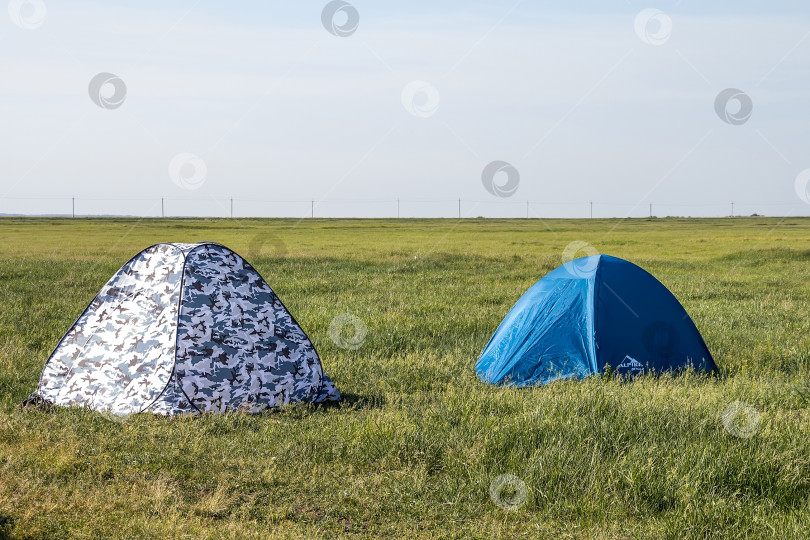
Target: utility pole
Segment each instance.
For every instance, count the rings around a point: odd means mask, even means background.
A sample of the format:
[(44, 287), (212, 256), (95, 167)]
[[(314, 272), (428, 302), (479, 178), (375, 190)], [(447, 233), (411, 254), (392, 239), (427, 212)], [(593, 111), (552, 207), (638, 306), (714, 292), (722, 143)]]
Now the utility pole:
[(233, 198), (230, 198), (230, 217), (232, 220), (233, 216)]
[(75, 218), (75, 197), (72, 197), (72, 217)]
[(164, 202), (164, 198), (162, 196), (161, 199), (161, 217), (164, 218), (165, 218)]

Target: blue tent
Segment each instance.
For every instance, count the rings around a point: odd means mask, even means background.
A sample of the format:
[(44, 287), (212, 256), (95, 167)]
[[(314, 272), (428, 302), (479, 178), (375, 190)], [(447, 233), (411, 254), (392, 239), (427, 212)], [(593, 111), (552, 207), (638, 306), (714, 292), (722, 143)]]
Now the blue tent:
[(671, 370), (692, 366), (696, 369), (710, 371), (717, 369), (702, 337), (683, 307), (667, 288), (649, 273), (628, 261), (605, 255), (595, 255), (574, 260), (550, 272), (523, 295), (507, 315), (486, 346), (475, 367), (479, 378), (485, 382), (518, 386), (542, 385), (558, 379), (583, 377), (602, 372), (608, 365), (617, 373), (628, 375)]

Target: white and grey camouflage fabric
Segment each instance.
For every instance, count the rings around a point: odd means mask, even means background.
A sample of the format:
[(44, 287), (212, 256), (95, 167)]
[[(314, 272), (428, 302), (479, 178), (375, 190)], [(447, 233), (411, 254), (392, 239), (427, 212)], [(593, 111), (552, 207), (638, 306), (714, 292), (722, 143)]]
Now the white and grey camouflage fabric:
[(218, 243), (205, 242), (194, 244), (159, 244), (142, 251), (121, 268), (101, 290), (57, 346), (46, 363), (36, 392), (28, 399), (63, 406), (83, 406), (116, 414), (148, 412), (170, 415), (201, 411), (221, 412), (239, 410), (256, 413), (290, 403), (335, 401), (341, 399), (333, 382), (324, 374), (318, 354), (305, 333), (257, 271), (236, 253)]

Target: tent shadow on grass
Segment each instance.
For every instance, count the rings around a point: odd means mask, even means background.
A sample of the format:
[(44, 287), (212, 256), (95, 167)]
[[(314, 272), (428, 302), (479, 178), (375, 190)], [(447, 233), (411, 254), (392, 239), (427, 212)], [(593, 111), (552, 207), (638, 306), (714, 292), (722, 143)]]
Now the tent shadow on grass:
[[(385, 397), (381, 395), (365, 395), (350, 393), (345, 393), (341, 395), (341, 401), (329, 401), (310, 405), (317, 411), (322, 410), (327, 411), (333, 409), (346, 409), (357, 410), (380, 409), (386, 405), (387, 401)], [(56, 406), (40, 398), (36, 399), (30, 398), (19, 404), (19, 406), (22, 410), (46, 413), (52, 413), (66, 408), (64, 407)], [(266, 414), (275, 414), (283, 411), (284, 407), (278, 409), (269, 409), (257, 415)], [(239, 411), (232, 411), (228, 414), (239, 414)], [(2, 521), (0, 521), (0, 527), (2, 527)], [(192, 415), (199, 416), (199, 413)]]
[(0, 540), (12, 540), (14, 537), (9, 534), (8, 529), (14, 522), (14, 518), (10, 516), (4, 514), (0, 514)]
[(385, 397), (381, 395), (365, 395), (341, 392), (341, 401), (329, 401), (321, 403), (315, 405), (316, 408), (325, 410), (336, 409), (349, 409), (356, 410), (379, 409), (383, 408), (387, 401)]

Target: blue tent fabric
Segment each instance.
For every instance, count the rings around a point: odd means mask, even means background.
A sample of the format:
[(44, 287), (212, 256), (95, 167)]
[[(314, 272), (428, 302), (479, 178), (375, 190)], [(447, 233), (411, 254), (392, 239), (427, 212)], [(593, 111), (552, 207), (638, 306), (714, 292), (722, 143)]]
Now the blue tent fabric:
[(488, 343), (475, 366), (479, 378), (484, 382), (514, 386), (543, 385), (558, 379), (580, 378), (602, 372), (609, 366), (617, 373), (630, 376), (648, 372), (660, 372), (689, 367), (710, 371), (716, 369), (713, 359), (696, 327), (674, 295), (652, 275), (630, 262), (607, 255), (595, 255), (574, 260), (550, 272), (526, 292), (509, 312)]

